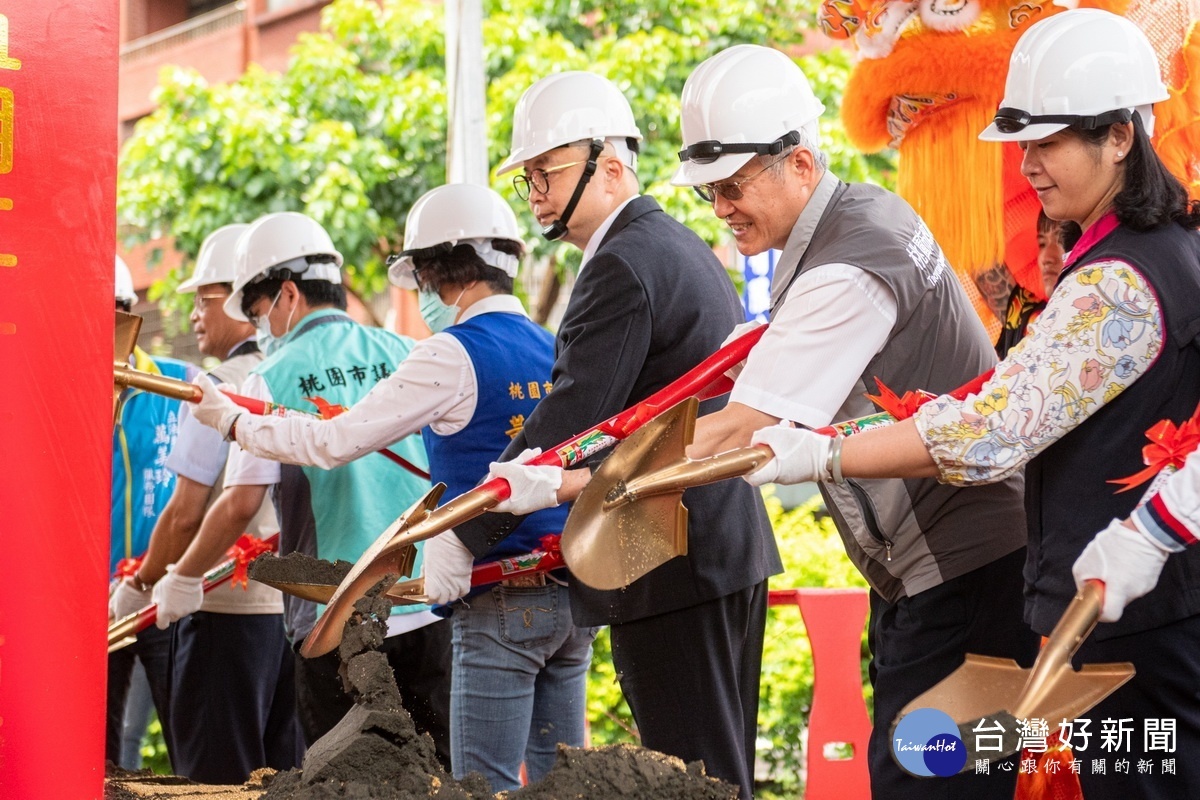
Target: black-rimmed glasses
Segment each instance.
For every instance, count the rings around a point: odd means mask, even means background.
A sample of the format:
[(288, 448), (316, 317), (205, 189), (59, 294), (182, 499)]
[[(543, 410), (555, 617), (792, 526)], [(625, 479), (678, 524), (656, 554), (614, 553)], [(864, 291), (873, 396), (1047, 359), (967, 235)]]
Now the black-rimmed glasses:
[(535, 169), (530, 171), (528, 175), (521, 174), (514, 176), (513, 181), (514, 190), (521, 200), (527, 201), (533, 190), (543, 195), (549, 192), (549, 176), (555, 173), (577, 165), (586, 163), (586, 159), (555, 166), (548, 169)]
[(736, 201), (742, 199), (744, 195), (742, 187), (785, 159), (788, 154), (786, 153), (774, 159), (756, 172), (743, 178), (698, 185), (693, 187), (698, 196), (707, 203), (713, 203), (718, 195), (729, 201)]
[(202, 295), (197, 293), (194, 297), (193, 306), (194, 310), (199, 313), (204, 313), (209, 306), (209, 301), (218, 301), (222, 303), (230, 296), (227, 294), (210, 294)]

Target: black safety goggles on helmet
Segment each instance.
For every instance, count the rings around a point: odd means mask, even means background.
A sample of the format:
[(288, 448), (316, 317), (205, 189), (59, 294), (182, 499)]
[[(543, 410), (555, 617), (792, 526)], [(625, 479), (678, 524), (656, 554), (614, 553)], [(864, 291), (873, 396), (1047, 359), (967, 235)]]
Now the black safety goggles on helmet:
[(441, 242), (427, 247), (407, 249), (391, 255), (386, 258), (385, 265), (389, 268), (402, 258), (409, 257), (413, 259), (423, 259), (449, 255), (453, 250), (455, 245), (450, 242)]
[(1127, 109), (1118, 109), (1095, 115), (1031, 115), (1027, 112), (1016, 108), (1007, 107), (998, 109), (992, 121), (998, 131), (1005, 134), (1015, 134), (1032, 124), (1060, 124), (1077, 127), (1084, 130), (1091, 130), (1113, 124), (1129, 123), (1133, 113)]
[(681, 162), (691, 161), (700, 164), (712, 163), (723, 155), (749, 153), (760, 155), (778, 155), (787, 147), (799, 144), (801, 140), (799, 132), (794, 130), (769, 143), (724, 143), (714, 140), (708, 140), (695, 143), (677, 153)]

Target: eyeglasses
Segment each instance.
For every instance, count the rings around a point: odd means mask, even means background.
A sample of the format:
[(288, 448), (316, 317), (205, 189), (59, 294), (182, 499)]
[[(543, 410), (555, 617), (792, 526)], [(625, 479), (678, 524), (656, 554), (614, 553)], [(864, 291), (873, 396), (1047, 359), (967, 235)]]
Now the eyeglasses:
[(756, 172), (746, 177), (736, 180), (729, 180), (718, 182), (698, 185), (693, 187), (697, 195), (707, 203), (714, 203), (717, 195), (727, 200), (734, 201), (742, 199), (744, 195), (742, 187), (785, 159), (789, 155), (786, 153), (776, 158)]
[(208, 301), (219, 301), (223, 303), (230, 295), (224, 294), (211, 294), (203, 295), (197, 294), (194, 298), (193, 308), (199, 313), (204, 313), (208, 307)]
[(518, 175), (513, 178), (513, 184), (515, 192), (521, 200), (527, 201), (533, 190), (543, 195), (549, 191), (549, 175), (571, 167), (586, 163), (586, 159), (567, 163), (546, 169), (534, 169), (527, 175)]
[(1089, 116), (1073, 115), (1032, 115), (1025, 111), (1010, 107), (998, 109), (993, 119), (993, 123), (998, 131), (1005, 134), (1015, 134), (1032, 124), (1060, 124), (1077, 127), (1086, 130), (1093, 130), (1107, 125), (1128, 123), (1133, 117), (1129, 109), (1119, 109)]
[(700, 164), (712, 163), (722, 156), (729, 154), (752, 153), (758, 155), (778, 155), (786, 148), (800, 143), (800, 133), (794, 130), (769, 143), (725, 143), (715, 140), (708, 140), (695, 143), (677, 153), (681, 162), (691, 161)]
[[(273, 309), (281, 293), (282, 289), (273, 298), (266, 294), (260, 295), (248, 303), (244, 295), (242, 299), (242, 312), (250, 323), (258, 328), (258, 323), (261, 316), (267, 316)], [(269, 300), (269, 305), (263, 315), (256, 314), (253, 310), (260, 305), (265, 300)]]

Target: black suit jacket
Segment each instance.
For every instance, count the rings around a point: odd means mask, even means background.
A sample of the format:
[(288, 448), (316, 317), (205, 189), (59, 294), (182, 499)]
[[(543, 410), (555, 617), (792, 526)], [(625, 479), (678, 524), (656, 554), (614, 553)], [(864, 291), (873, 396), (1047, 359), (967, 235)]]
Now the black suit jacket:
[[(552, 392), (543, 398), (501, 458), (508, 461), (528, 447), (549, 449), (651, 395), (712, 354), (742, 317), (740, 304), (722, 265), (697, 235), (666, 214), (652, 197), (638, 196), (625, 206), (576, 282), (557, 337)], [(755, 585), (783, 569), (758, 490), (737, 479), (687, 490), (683, 499), (689, 510), (689, 555), (675, 558), (621, 591), (597, 591), (572, 581), (573, 614), (579, 625), (614, 624), (688, 607)], [(517, 516), (487, 513), (454, 530), (478, 557), (519, 524)], [(723, 398), (702, 403), (701, 413), (709, 413), (724, 406)]]

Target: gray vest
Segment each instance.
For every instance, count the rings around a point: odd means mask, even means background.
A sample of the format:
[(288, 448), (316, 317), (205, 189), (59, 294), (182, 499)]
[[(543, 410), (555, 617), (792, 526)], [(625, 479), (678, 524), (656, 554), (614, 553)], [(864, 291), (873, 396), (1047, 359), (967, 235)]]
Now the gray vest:
[[(841, 184), (828, 203), (794, 274), (822, 265), (844, 262), (874, 275), (890, 287), (898, 304), (896, 321), (887, 343), (869, 364), (834, 418), (840, 421), (870, 414), (879, 410), (863, 395), (877, 392), (875, 377), (898, 394), (918, 388), (941, 394), (957, 388), (993, 366), (997, 358), (987, 335), (927, 226), (905, 201), (886, 190), (867, 184)], [(823, 482), (820, 487), (850, 556), (872, 587), (890, 603), (926, 590), (985, 565), (1026, 545), (1022, 476), (1018, 475), (1000, 483), (964, 489), (943, 485), (932, 479), (850, 479), (843, 486)]]

